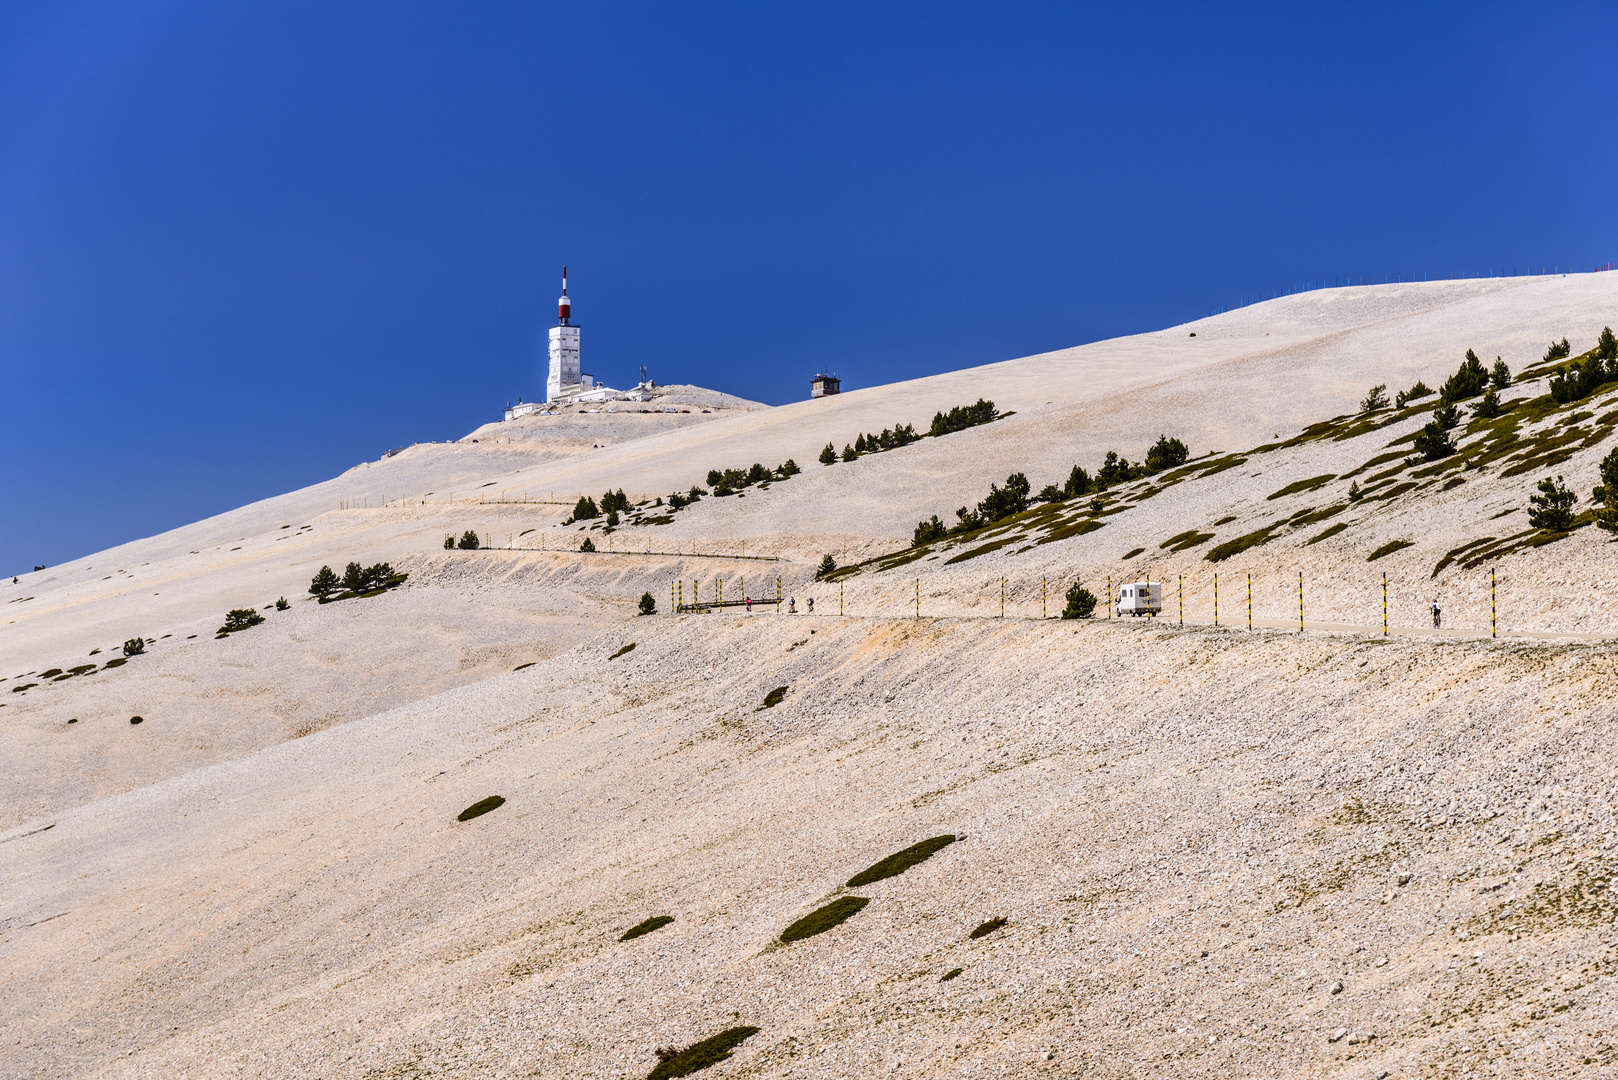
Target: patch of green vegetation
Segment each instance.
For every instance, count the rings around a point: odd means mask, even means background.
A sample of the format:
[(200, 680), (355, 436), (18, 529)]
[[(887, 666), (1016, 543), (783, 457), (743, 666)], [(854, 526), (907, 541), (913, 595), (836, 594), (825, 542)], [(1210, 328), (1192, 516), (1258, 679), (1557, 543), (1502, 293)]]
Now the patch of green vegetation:
[(138, 725), (144, 722), (144, 717), (139, 715), (135, 715), (130, 718), (129, 723), (132, 725)]
[(649, 918), (631, 928), (619, 937), (619, 942), (625, 942), (652, 932), (675, 921), (672, 916), (663, 915)]
[(1273, 539), (1275, 535), (1286, 523), (1282, 521), (1277, 521), (1252, 532), (1217, 545), (1205, 554), (1205, 560), (1212, 562), (1223, 561), (1251, 548), (1263, 545)]
[(486, 814), (498, 808), (506, 801), (502, 796), (494, 795), (478, 801), (464, 809), (457, 817), (458, 821), (464, 822)]
[(636, 642), (630, 642), (619, 649), (608, 657), (609, 661), (624, 655), (636, 649)]
[(1494, 542), (1496, 538), (1490, 536), (1469, 542), (1450, 550), (1436, 565), (1430, 577), (1436, 578), (1438, 574), (1456, 559), (1477, 547)]
[(1091, 518), (1082, 518), (1054, 528), (1036, 542), (1036, 544), (1043, 544), (1086, 534), (1104, 527), (1105, 522)]
[(1349, 503), (1341, 503), (1317, 510), (1312, 508), (1294, 515), (1289, 520), (1289, 524), (1295, 528), (1300, 528), (1326, 520), (1339, 514), (1348, 508)]
[(1204, 533), (1192, 529), (1170, 538), (1159, 545), (1161, 549), (1177, 552), (1191, 548), (1214, 538), (1214, 532)]
[(986, 936), (1006, 925), (1009, 920), (1004, 917), (997, 917), (981, 924), (970, 933), (969, 938), (978, 939)]
[(779, 940), (785, 944), (808, 938), (831, 930), (862, 910), (869, 902), (868, 898), (853, 896), (844, 896), (812, 912), (789, 925), (781, 934)]
[(124, 665), (129, 661), (124, 657), (118, 657), (106, 662), (103, 666), (104, 669), (115, 668)]
[(1282, 488), (1267, 496), (1267, 501), (1278, 499), (1293, 494), (1317, 490), (1336, 478), (1336, 474), (1324, 474), (1317, 476), (1297, 481)]
[(1348, 522), (1339, 522), (1330, 526), (1305, 542), (1305, 546), (1309, 546), (1329, 538), (1345, 530), (1349, 524)]
[(1342, 474), (1342, 478), (1351, 478), (1364, 473), (1369, 469), (1391, 461), (1403, 461), (1408, 455), (1402, 451), (1395, 451), (1375, 456), (1355, 469), (1348, 473)]
[(767, 709), (772, 708), (781, 703), (789, 689), (787, 686), (781, 686), (772, 690), (766, 694), (761, 705), (754, 711), (761, 711)]
[(513, 669), (513, 672), (521, 671), (529, 667), (534, 666), (536, 662), (529, 662), (522, 664)]
[(968, 550), (946, 560), (946, 565), (962, 562), (992, 552), (1017, 541), (1022, 538), (1016, 535), (1008, 535), (1000, 539)]
[(1367, 497), (1374, 501), (1389, 501), (1417, 487), (1417, 482), (1409, 481), (1394, 485), (1389, 489)]
[(668, 1080), (689, 1075), (717, 1064), (731, 1057), (736, 1047), (761, 1029), (753, 1026), (735, 1026), (681, 1050), (657, 1049), (659, 1063), (648, 1075), (647, 1080)]
[(849, 888), (857, 888), (881, 880), (901, 874), (910, 868), (924, 861), (956, 840), (956, 835), (946, 834), (925, 840), (888, 856), (850, 879), (845, 886)]
[(62, 674), (62, 669), (58, 668), (51, 668), (39, 673), (39, 678), (53, 678)]
[(1367, 562), (1373, 562), (1381, 558), (1408, 547), (1414, 546), (1414, 542), (1403, 540), (1394, 540), (1378, 548), (1367, 557)]
[(1122, 556), (1122, 559), (1126, 561), (1142, 553), (1146, 549), (1138, 547), (1133, 549)]
[(963, 968), (954, 968), (940, 977), (939, 982), (947, 982), (954, 979), (963, 973)]
[(1576, 927), (1585, 928), (1610, 925), (1618, 914), (1618, 899), (1612, 890), (1613, 872), (1611, 866), (1584, 862), (1576, 866), (1569, 880), (1540, 882), (1523, 900), (1504, 902), (1471, 923), (1483, 930), (1501, 930), (1520, 933), (1549, 933)]
[(1213, 522), (1213, 527), (1217, 527), (1234, 522), (1238, 518), (1234, 515), (1229, 515)]
[(11, 688), (11, 692), (16, 693), (20, 693), (39, 685), (38, 683), (28, 683)]

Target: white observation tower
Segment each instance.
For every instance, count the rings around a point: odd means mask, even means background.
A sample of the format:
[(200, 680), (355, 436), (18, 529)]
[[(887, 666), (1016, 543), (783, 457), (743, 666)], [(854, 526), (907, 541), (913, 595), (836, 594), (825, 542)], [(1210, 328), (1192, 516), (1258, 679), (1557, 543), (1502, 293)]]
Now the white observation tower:
[(554, 402), (577, 394), (583, 389), (580, 356), (580, 329), (570, 324), (571, 305), (567, 292), (567, 270), (564, 266), (562, 294), (558, 302), (559, 325), (552, 327), (549, 332), (549, 371), (547, 383), (547, 401)]

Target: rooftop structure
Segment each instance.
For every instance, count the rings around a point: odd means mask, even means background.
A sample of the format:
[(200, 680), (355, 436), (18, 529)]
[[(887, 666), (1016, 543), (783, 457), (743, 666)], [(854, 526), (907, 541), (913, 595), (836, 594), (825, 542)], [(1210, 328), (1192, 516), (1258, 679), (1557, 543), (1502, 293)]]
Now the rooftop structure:
[(840, 378), (825, 373), (814, 376), (811, 385), (811, 398), (818, 398), (840, 393)]

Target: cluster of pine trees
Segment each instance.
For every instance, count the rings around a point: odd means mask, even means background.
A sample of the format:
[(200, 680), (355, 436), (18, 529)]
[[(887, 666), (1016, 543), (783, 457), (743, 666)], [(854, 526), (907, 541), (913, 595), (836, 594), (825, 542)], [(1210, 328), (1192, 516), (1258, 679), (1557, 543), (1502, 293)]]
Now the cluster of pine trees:
[(1188, 460), (1189, 450), (1181, 440), (1164, 435), (1149, 449), (1144, 463), (1132, 464), (1112, 450), (1108, 452), (1101, 467), (1093, 477), (1082, 466), (1074, 465), (1063, 487), (1048, 484), (1035, 496), (1031, 495), (1031, 486), (1025, 474), (1019, 471), (1007, 477), (1004, 487), (991, 483), (989, 494), (972, 508), (963, 506), (956, 511), (957, 522), (949, 526), (936, 515), (917, 524), (913, 534), (913, 545), (918, 546), (951, 536), (969, 533), (1026, 510), (1034, 503), (1066, 501), (1183, 464)]
[(756, 461), (747, 469), (710, 470), (706, 478), (714, 496), (721, 497), (730, 495), (756, 484), (787, 479), (800, 473), (802, 469), (790, 458), (772, 471)]
[(626, 513), (632, 509), (632, 504), (621, 488), (615, 492), (609, 489), (603, 496), (599, 504), (594, 499), (587, 496), (581, 496), (570, 519), (562, 523), (566, 525), (581, 521), (592, 520), (606, 515), (608, 527), (616, 527), (619, 522), (619, 513)]
[(824, 465), (833, 465), (839, 461), (848, 462), (869, 453), (876, 453), (912, 444), (925, 437), (936, 437), (991, 422), (1001, 416), (993, 402), (980, 398), (974, 405), (953, 407), (948, 413), (936, 413), (929, 431), (919, 435), (911, 424), (900, 424), (876, 434), (861, 434), (839, 454), (833, 443), (828, 443), (819, 454), (818, 460)]
[[(1569, 363), (1550, 379), (1550, 391), (1555, 402), (1566, 404), (1582, 399), (1607, 383), (1618, 381), (1618, 342), (1609, 326), (1603, 330), (1594, 351)], [(1561, 358), (1569, 354), (1566, 339), (1558, 347), (1562, 349)]]
[(308, 591), (323, 603), (341, 587), (342, 593), (336, 599), (390, 587), (403, 581), (404, 575), (397, 573), (386, 561), (366, 568), (351, 560), (341, 578), (328, 566), (322, 566), (313, 579)]

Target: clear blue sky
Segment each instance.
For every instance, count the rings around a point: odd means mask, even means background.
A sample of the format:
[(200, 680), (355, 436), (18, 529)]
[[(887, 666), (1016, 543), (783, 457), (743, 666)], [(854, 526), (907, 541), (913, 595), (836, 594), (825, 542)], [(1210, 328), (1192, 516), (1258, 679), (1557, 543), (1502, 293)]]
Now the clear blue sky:
[(588, 371), (621, 385), (644, 363), (660, 382), (696, 382), (776, 404), (802, 397), (817, 368), (864, 386), (1163, 326), (1309, 279), (1592, 265), (1618, 258), (1618, 8), (1609, 3), (1546, 5), (794, 5), (51, 2), (0, 1), (0, 571), (58, 562), (333, 475), (394, 445), (460, 436), (517, 398), (542, 396), (542, 341), (567, 262)]

